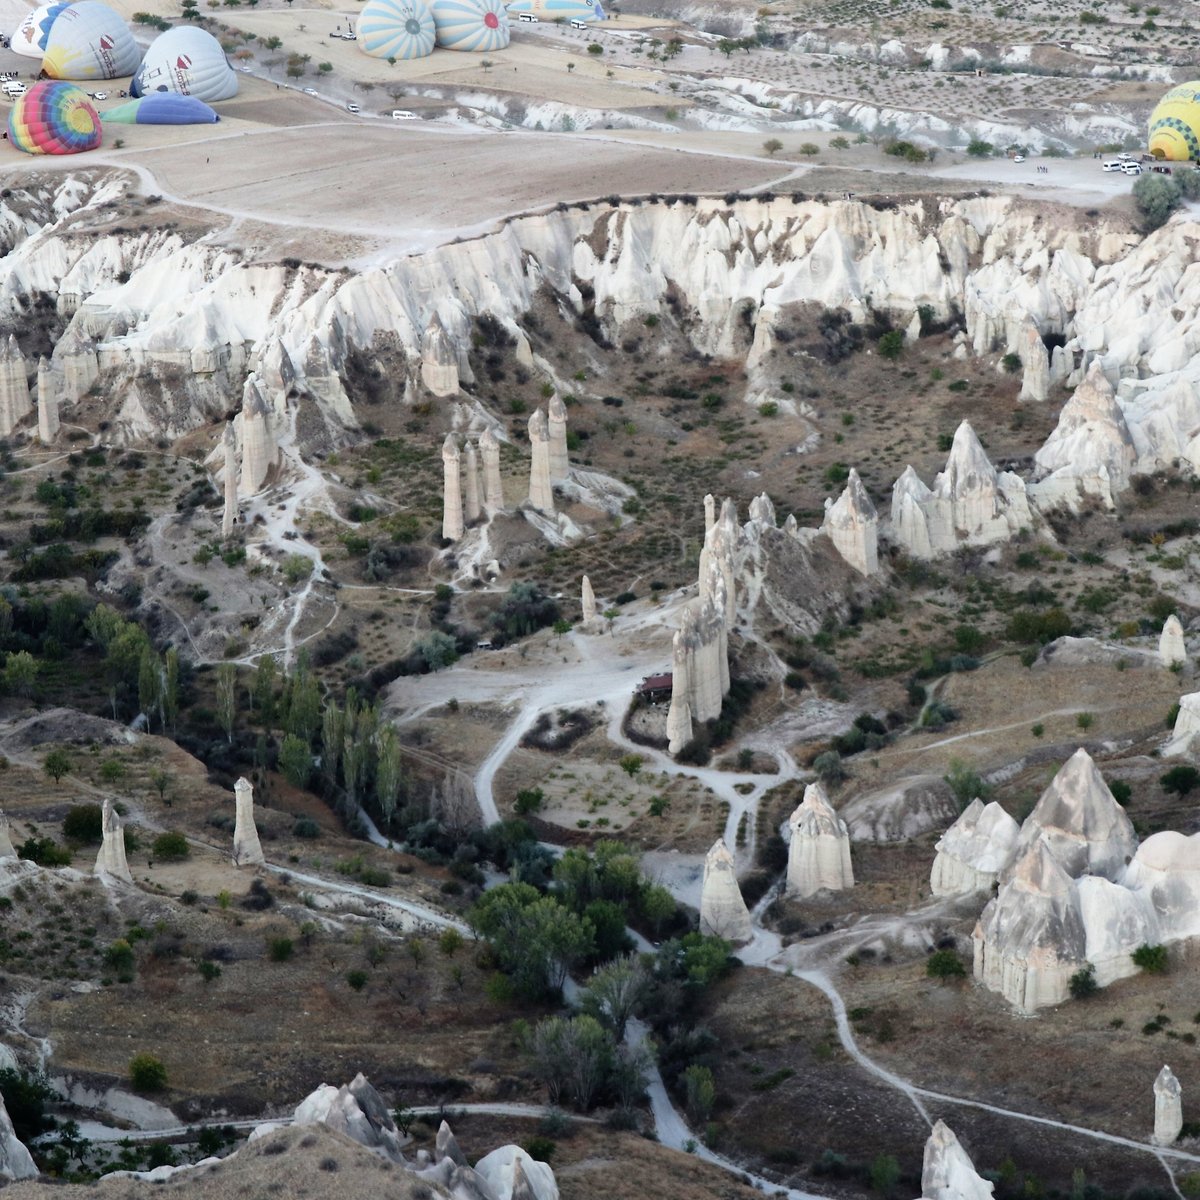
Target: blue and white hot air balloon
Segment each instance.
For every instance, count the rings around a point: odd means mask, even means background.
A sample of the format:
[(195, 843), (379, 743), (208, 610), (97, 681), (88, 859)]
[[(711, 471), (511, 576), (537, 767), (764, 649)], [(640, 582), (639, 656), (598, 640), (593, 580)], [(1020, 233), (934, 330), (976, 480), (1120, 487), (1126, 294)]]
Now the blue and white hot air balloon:
[(50, 29), (55, 19), (69, 4), (58, 2), (49, 4), (44, 4), (30, 11), (21, 22), (10, 38), (10, 49), (17, 54), (27, 57), (41, 59), (44, 54)]
[(191, 26), (180, 26), (163, 33), (152, 42), (132, 82), (131, 89), (134, 95), (148, 95), (154, 92), (170, 92), (193, 97), (208, 103), (230, 99), (238, 93), (238, 79), (219, 42), (207, 31)]
[(599, 0), (512, 0), (506, 6), (509, 14), (530, 13), (545, 21), (600, 21), (606, 19)]
[(421, 58), (431, 54), (434, 47), (436, 30), (433, 15), (425, 0), (368, 0), (359, 17), (357, 27), (358, 46), (368, 55), (379, 58), (401, 60)]
[(112, 79), (132, 75), (140, 61), (140, 52), (124, 19), (110, 7), (99, 0), (84, 0), (66, 7), (55, 17), (48, 33), (42, 67), (46, 74), (53, 79), (79, 81)]
[(438, 47), (458, 51), (488, 53), (504, 49), (509, 44), (510, 32), (507, 14), (501, 0), (433, 0), (432, 8)]

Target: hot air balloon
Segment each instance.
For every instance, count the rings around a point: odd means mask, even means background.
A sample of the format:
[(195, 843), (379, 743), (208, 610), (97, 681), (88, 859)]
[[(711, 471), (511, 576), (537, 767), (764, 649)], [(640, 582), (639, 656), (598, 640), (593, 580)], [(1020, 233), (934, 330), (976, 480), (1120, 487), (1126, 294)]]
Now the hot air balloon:
[(209, 103), (233, 98), (238, 92), (238, 79), (217, 39), (204, 30), (189, 26), (179, 26), (154, 39), (132, 81), (133, 95), (147, 95), (153, 92), (171, 92), (192, 96)]
[(98, 148), (102, 140), (102, 129), (99, 116), (86, 94), (72, 84), (54, 81), (44, 81), (34, 85), (27, 93), (17, 99), (9, 115), (9, 142), (18, 149), (29, 154), (74, 154)]
[(508, 14), (531, 13), (544, 20), (551, 21), (569, 21), (573, 20), (592, 21), (604, 20), (603, 10), (598, 0), (513, 0), (506, 5)]
[(55, 79), (84, 80), (111, 79), (132, 74), (138, 66), (140, 53), (124, 20), (112, 9), (98, 0), (84, 0), (63, 9), (54, 20), (48, 35), (43, 67), (46, 74)]
[(1149, 151), (1155, 158), (1176, 161), (1200, 160), (1200, 82), (1187, 82), (1171, 88), (1162, 98), (1151, 114), (1149, 125)]
[(501, 0), (434, 0), (432, 10), (436, 31), (437, 45), (447, 49), (471, 52), (494, 52), (508, 47), (510, 34), (507, 16)]
[(435, 44), (435, 27), (433, 15), (424, 0), (368, 0), (359, 17), (357, 29), (359, 47), (370, 56), (386, 59), (411, 59), (425, 57), (431, 53)]
[(15, 53), (28, 57), (42, 59), (46, 47), (48, 34), (55, 19), (68, 5), (64, 3), (42, 4), (27, 14), (10, 38), (10, 47)]
[(103, 113), (101, 118), (104, 123), (175, 125), (219, 122), (219, 115), (211, 107), (195, 97), (166, 92), (154, 92), (149, 95), (135, 99)]

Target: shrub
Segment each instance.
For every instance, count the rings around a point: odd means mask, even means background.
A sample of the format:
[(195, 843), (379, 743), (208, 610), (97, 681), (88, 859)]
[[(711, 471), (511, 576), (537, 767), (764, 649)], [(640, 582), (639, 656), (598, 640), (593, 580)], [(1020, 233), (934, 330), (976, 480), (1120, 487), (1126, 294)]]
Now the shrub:
[(68, 811), (63, 823), (63, 837), (69, 841), (80, 843), (95, 843), (102, 840), (102, 810), (100, 805), (95, 804), (73, 805)]
[(197, 969), (202, 979), (206, 982), (212, 982), (221, 975), (221, 969), (218, 964), (208, 959), (202, 959), (197, 962)]
[(842, 766), (841, 757), (836, 751), (832, 750), (821, 753), (815, 758), (812, 764), (813, 770), (824, 783), (832, 785), (840, 782), (846, 778), (846, 772)]
[(532, 1158), (541, 1162), (549, 1162), (555, 1153), (556, 1143), (550, 1138), (539, 1135), (533, 1135), (523, 1143), (523, 1147)]
[(104, 964), (119, 976), (123, 982), (131, 978), (135, 964), (135, 957), (130, 942), (122, 938), (112, 942), (104, 953)]
[(360, 969), (356, 969), (348, 972), (346, 976), (347, 983), (354, 991), (358, 992), (362, 990), (368, 981), (368, 973)]
[(295, 837), (310, 840), (318, 838), (321, 832), (319, 824), (313, 819), (305, 817), (297, 820), (294, 825), (292, 832)]
[(71, 852), (48, 838), (29, 838), (16, 848), (18, 857), (33, 862), (43, 867), (69, 866), (72, 858)]
[(152, 847), (152, 856), (166, 862), (182, 861), (188, 858), (190, 854), (190, 849), (185, 835), (179, 832), (169, 831), (158, 836), (155, 840)]
[(890, 361), (899, 358), (904, 349), (904, 336), (902, 332), (897, 330), (892, 330), (882, 335), (878, 340), (877, 349), (880, 356)]
[(1200, 782), (1200, 770), (1193, 766), (1182, 764), (1172, 768), (1159, 777), (1159, 782), (1165, 792), (1184, 796), (1191, 792)]
[(291, 959), (294, 951), (294, 944), (291, 938), (283, 937), (277, 937), (269, 940), (268, 945), (268, 953), (271, 961), (279, 963), (285, 962)]
[(516, 813), (522, 817), (536, 812), (540, 809), (545, 798), (544, 793), (541, 788), (532, 788), (519, 791), (516, 796), (514, 806)]
[(1089, 963), (1082, 969), (1071, 976), (1068, 984), (1071, 997), (1077, 1000), (1082, 1000), (1092, 996), (1100, 989), (1095, 977), (1095, 967)]
[(1165, 974), (1168, 968), (1168, 954), (1166, 946), (1144, 944), (1133, 951), (1132, 958), (1135, 965), (1150, 974)]
[(129, 1077), (134, 1090), (140, 1092), (152, 1092), (164, 1090), (167, 1083), (167, 1071), (160, 1059), (146, 1052), (140, 1052), (131, 1059), (129, 1065)]
[(926, 976), (940, 981), (948, 979), (965, 977), (966, 973), (965, 966), (956, 952), (950, 948), (936, 951), (928, 957), (926, 964)]
[(1128, 806), (1132, 796), (1132, 790), (1130, 784), (1122, 780), (1114, 780), (1109, 784), (1109, 788), (1115, 800), (1123, 807)]

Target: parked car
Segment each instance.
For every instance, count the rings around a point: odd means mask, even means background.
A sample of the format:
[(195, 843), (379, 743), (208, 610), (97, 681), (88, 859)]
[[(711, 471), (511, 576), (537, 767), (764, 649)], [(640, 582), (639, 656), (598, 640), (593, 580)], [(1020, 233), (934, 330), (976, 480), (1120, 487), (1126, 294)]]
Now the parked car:
[(1162, 174), (1171, 175), (1172, 171), (1171, 167), (1164, 165), (1158, 164), (1151, 167), (1151, 172)]
[(351, 102), (346, 104), (346, 108), (349, 113), (356, 114), (360, 113), (360, 106), (356, 103)]
[(1022, 154), (1018, 154), (1013, 157), (1012, 161), (1015, 163), (1023, 163), (1026, 161), (1026, 157)]
[(309, 87), (305, 87), (303, 90), (304, 94), (310, 95), (315, 97), (318, 96), (316, 89)]
[(101, 91), (90, 94), (94, 100), (106, 100), (108, 96), (107, 92)]

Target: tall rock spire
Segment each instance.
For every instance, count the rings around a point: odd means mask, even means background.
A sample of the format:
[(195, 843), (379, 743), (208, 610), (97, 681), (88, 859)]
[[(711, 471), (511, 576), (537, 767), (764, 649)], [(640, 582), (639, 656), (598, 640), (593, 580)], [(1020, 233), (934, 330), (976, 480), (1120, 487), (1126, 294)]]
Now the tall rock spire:
[(111, 801), (106, 798), (103, 803), (102, 814), (102, 844), (93, 873), (100, 876), (108, 875), (132, 884), (132, 876), (127, 864), (123, 830), (120, 819)]
[(1182, 1090), (1178, 1080), (1169, 1067), (1165, 1064), (1154, 1082), (1155, 1112), (1154, 1131), (1152, 1139), (1157, 1145), (1165, 1146), (1173, 1145), (1182, 1130)]
[(869, 577), (878, 573), (877, 532), (878, 519), (876, 510), (856, 470), (851, 468), (846, 486), (836, 502), (830, 499), (825, 501), (825, 514), (821, 532), (827, 534), (844, 560), (859, 573)]
[(444, 472), (444, 494), (442, 536), (446, 540), (457, 541), (463, 537), (464, 528), (461, 487), (460, 454), (456, 439), (452, 433), (446, 436), (442, 449)]
[(24, 359), (14, 336), (10, 334), (6, 343), (0, 345), (0, 437), (8, 437), (16, 426), (32, 412), (32, 407)]
[(58, 400), (54, 378), (45, 356), (39, 360), (37, 377), (38, 411), (38, 424), (39, 440), (46, 445), (52, 444), (58, 434), (60, 427)]
[(478, 456), (474, 443), (468, 441), (465, 450), (465, 484), (464, 517), (466, 522), (473, 522), (478, 520), (482, 512), (482, 508)]
[(241, 434), (242, 446), (242, 466), (240, 480), (240, 492), (246, 496), (255, 495), (263, 489), (273, 468), (279, 463), (279, 451), (272, 424), (271, 414), (254, 377), (247, 381), (243, 401)]
[(422, 336), (420, 369), (422, 380), (428, 390), (438, 397), (447, 397), (456, 394), (459, 389), (458, 359), (455, 348), (438, 315), (434, 313)]
[(528, 426), (531, 449), (529, 503), (532, 508), (551, 515), (556, 511), (551, 481), (549, 452), (550, 435), (545, 411), (539, 408), (531, 415)]
[(745, 942), (753, 936), (751, 919), (738, 883), (734, 860), (723, 839), (717, 839), (705, 858), (700, 908), (700, 932), (735, 942)]
[(236, 435), (233, 422), (229, 421), (226, 425), (223, 436), (223, 484), (224, 500), (222, 522), (222, 538), (227, 539), (232, 535), (238, 513), (238, 477)]
[(265, 861), (254, 820), (253, 805), (253, 788), (249, 781), (242, 777), (235, 784), (235, 823), (233, 860), (234, 866), (242, 866), (260, 864)]
[(840, 890), (852, 887), (854, 882), (847, 825), (832, 807), (820, 783), (814, 782), (807, 786), (801, 803), (789, 818), (790, 837), (787, 872), (787, 891), (803, 898), (822, 890)]
[(549, 464), (551, 482), (562, 482), (567, 478), (570, 469), (568, 457), (567, 434), (567, 409), (556, 391), (548, 404)]
[(503, 512), (504, 508), (504, 500), (500, 467), (500, 443), (489, 426), (479, 438), (479, 447), (483, 470), (483, 500), (488, 510), (493, 513)]

